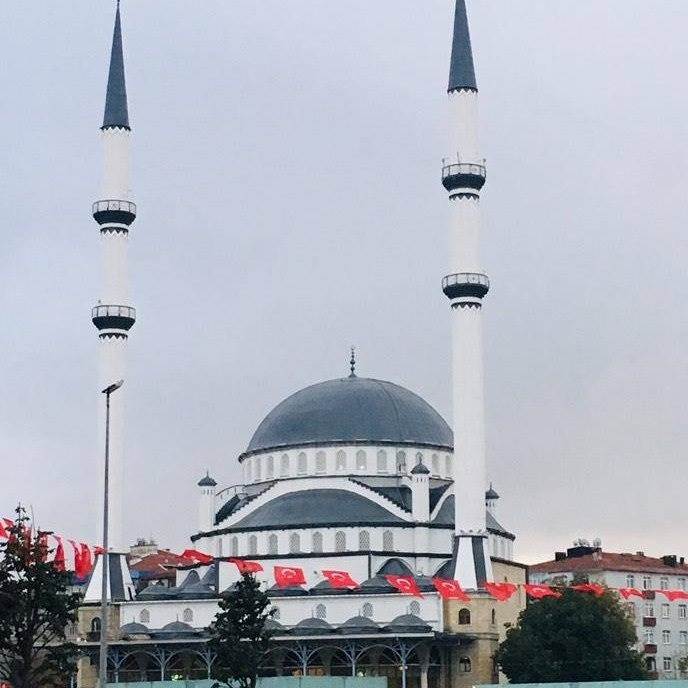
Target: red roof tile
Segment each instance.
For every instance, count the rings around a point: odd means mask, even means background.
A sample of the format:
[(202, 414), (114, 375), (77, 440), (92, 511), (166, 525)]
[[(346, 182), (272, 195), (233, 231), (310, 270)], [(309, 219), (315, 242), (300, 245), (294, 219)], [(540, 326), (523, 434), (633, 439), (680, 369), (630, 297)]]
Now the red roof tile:
[(157, 573), (165, 571), (177, 566), (188, 564), (188, 560), (184, 559), (179, 555), (165, 550), (159, 550), (158, 552), (145, 556), (130, 566), (131, 570), (143, 573)]
[(662, 559), (636, 554), (596, 552), (595, 553), (578, 557), (567, 558), (560, 561), (549, 561), (530, 566), (529, 571), (533, 573), (554, 573), (600, 571), (610, 571), (650, 573), (673, 575), (688, 574), (688, 565), (679, 563), (675, 566), (668, 566)]

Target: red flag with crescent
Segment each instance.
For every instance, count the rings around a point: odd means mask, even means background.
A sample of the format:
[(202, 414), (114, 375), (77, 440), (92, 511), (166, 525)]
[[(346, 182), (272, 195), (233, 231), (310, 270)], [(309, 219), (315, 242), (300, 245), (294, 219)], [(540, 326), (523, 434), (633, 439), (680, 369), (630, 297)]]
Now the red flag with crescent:
[(471, 602), (469, 597), (462, 588), (458, 581), (439, 577), (434, 577), (433, 582), (434, 586), (443, 599), (451, 599), (460, 600), (466, 602)]
[(85, 577), (89, 575), (93, 568), (93, 564), (91, 551), (89, 545), (85, 543), (80, 543), (81, 547), (81, 556), (80, 560), (81, 564), (81, 577)]
[(348, 572), (331, 570), (323, 570), (322, 572), (323, 576), (327, 579), (332, 587), (339, 589), (355, 589), (361, 586), (354, 580)]
[(386, 575), (385, 577), (389, 584), (391, 585), (403, 594), (412, 595), (412, 596), (421, 598), (423, 597), (415, 579), (413, 576), (391, 575)]
[(212, 556), (206, 554), (196, 550), (188, 549), (181, 553), (181, 558), (188, 559), (195, 563), (202, 564), (211, 564), (214, 560)]
[(227, 560), (235, 565), (240, 573), (254, 573), (261, 572), (264, 570), (261, 564), (257, 562), (253, 561), (244, 560), (235, 558), (231, 558)]
[(55, 569), (59, 571), (64, 572), (66, 568), (65, 559), (65, 553), (62, 538), (58, 536), (53, 535), (53, 538), (57, 541), (57, 546), (53, 558), (53, 565)]
[(559, 598), (562, 594), (550, 586), (546, 585), (530, 584), (525, 584), (524, 588), (528, 596), (532, 599), (542, 599), (548, 597), (554, 597)]
[(598, 597), (602, 596), (605, 590), (604, 586), (594, 583), (585, 583), (571, 586), (571, 588), (579, 592), (587, 593), (592, 594)]
[(274, 575), (275, 581), (278, 587), (283, 588), (302, 585), (306, 584), (306, 581), (303, 569), (296, 567), (290, 567), (274, 566)]
[(11, 526), (7, 526), (5, 519), (0, 519), (0, 538), (7, 539), (9, 538), (9, 534), (6, 529), (10, 527)]
[(670, 601), (680, 600), (678, 599), (684, 600), (688, 599), (688, 592), (681, 590), (658, 590), (663, 595)]
[(77, 577), (81, 578), (81, 552), (79, 547), (74, 540), (68, 540), (68, 541), (72, 548), (73, 552), (73, 568), (69, 569), (74, 571)]
[(638, 589), (634, 588), (620, 588), (618, 591), (623, 598), (627, 600), (632, 597), (644, 598), (642, 591)]
[(485, 583), (485, 590), (496, 599), (503, 602), (509, 600), (517, 591), (517, 586), (512, 583), (505, 582), (503, 583)]

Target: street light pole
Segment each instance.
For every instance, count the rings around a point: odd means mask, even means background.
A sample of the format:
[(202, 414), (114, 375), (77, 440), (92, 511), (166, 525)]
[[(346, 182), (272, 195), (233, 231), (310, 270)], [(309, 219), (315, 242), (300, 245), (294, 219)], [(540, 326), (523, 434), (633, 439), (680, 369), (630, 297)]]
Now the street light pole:
[(110, 417), (110, 395), (123, 385), (123, 380), (119, 380), (101, 391), (106, 396), (105, 449), (104, 476), (103, 511), (103, 530), (101, 562), (102, 566), (101, 611), (99, 669), (99, 687), (104, 688), (107, 684), (107, 666), (108, 644), (107, 634), (108, 630), (108, 593), (109, 559), (108, 539), (109, 525), (109, 463)]

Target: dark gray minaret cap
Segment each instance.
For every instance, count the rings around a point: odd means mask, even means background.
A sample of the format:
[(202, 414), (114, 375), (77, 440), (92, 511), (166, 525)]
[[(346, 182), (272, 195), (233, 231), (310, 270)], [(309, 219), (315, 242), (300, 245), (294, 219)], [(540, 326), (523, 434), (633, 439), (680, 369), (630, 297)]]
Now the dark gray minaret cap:
[(456, 0), (455, 18), (448, 90), (450, 92), (465, 89), (477, 91), (477, 84), (475, 74), (466, 7), (466, 0)]
[(123, 53), (119, 0), (117, 6), (107, 88), (104, 117), (102, 129), (113, 128), (119, 128), (130, 129), (129, 124)]

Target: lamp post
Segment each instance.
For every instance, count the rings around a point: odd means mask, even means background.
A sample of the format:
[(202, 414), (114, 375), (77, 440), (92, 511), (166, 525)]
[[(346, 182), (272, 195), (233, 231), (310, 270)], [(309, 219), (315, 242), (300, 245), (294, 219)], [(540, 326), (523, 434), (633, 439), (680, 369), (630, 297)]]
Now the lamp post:
[(108, 585), (109, 563), (108, 537), (109, 521), (109, 451), (110, 429), (110, 400), (111, 394), (121, 387), (124, 381), (119, 380), (101, 391), (106, 397), (105, 451), (103, 509), (102, 568), (101, 611), (99, 666), (99, 687), (104, 688), (107, 684), (107, 662), (108, 646), (107, 637), (108, 615)]

